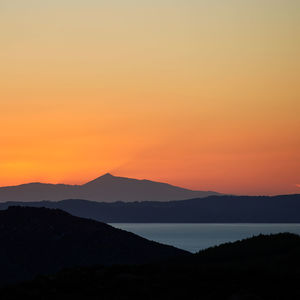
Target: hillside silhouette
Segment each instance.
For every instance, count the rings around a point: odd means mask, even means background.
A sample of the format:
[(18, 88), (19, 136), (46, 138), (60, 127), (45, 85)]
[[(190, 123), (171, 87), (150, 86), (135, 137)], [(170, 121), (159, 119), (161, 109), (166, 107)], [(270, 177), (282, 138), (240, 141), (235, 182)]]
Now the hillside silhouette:
[(32, 281), (0, 289), (0, 296), (4, 299), (17, 299), (21, 298), (40, 299), (102, 299), (106, 300), (147, 299), (169, 300), (173, 299), (236, 300), (276, 300), (299, 299), (300, 291), (299, 281), (300, 277), (300, 236), (288, 233), (283, 233), (274, 235), (262, 235), (244, 240), (225, 244), (202, 251), (196, 254), (169, 261), (144, 265), (111, 266), (111, 267), (100, 266), (66, 269), (54, 275), (38, 277)]
[(12, 205), (21, 205), (41, 207), (56, 208), (61, 209), (79, 217), (89, 218), (109, 223), (135, 222), (148, 223), (146, 222), (167, 223), (300, 223), (300, 193), (293, 195), (265, 196), (212, 196), (187, 200), (163, 202), (143, 202), (127, 203), (123, 202), (107, 203), (100, 203), (83, 200), (67, 200), (56, 202), (45, 201), (39, 202), (12, 202), (0, 203), (0, 209), (5, 209)]
[(7, 210), (0, 211), (0, 284), (33, 278), (36, 275), (56, 272), (67, 267), (94, 265), (99, 264), (107, 265), (114, 264), (134, 264), (147, 263), (180, 255), (188, 254), (188, 252), (147, 240), (136, 235), (122, 230), (116, 229), (106, 224), (91, 220), (75, 217), (63, 211), (43, 208), (11, 207)]
[(82, 199), (102, 202), (107, 202), (122, 201), (126, 202), (141, 201), (160, 201), (179, 200), (200, 197), (205, 197), (211, 195), (217, 195), (218, 193), (210, 191), (194, 191), (163, 183), (146, 180), (140, 180), (129, 178), (114, 176), (108, 173), (82, 185), (51, 184), (41, 183), (29, 183), (16, 186), (0, 187), (0, 202), (13, 201), (20, 201), (24, 202), (31, 201), (40, 201), (44, 200), (57, 201), (67, 199)]

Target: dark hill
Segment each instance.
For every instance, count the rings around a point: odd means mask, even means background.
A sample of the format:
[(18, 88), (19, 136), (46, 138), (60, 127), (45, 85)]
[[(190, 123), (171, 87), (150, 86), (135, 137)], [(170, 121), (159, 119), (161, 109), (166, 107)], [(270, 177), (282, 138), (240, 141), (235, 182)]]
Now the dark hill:
[(197, 197), (205, 197), (209, 195), (216, 195), (219, 193), (208, 191), (195, 191), (182, 188), (168, 184), (146, 180), (140, 180), (129, 178), (114, 176), (110, 174), (105, 174), (85, 184), (81, 185), (51, 184), (39, 183), (32, 183), (15, 186), (0, 187), (0, 202), (11, 201), (20, 201), (24, 202), (31, 201), (40, 201), (44, 200), (57, 201), (65, 199), (83, 199), (100, 202), (105, 202), (122, 201), (126, 202), (139, 201), (165, 201), (187, 199)]
[(80, 217), (90, 218), (108, 223), (137, 222), (145, 223), (149, 222), (164, 223), (300, 223), (300, 194), (295, 195), (263, 196), (210, 196), (206, 198), (199, 198), (188, 200), (164, 202), (142, 202), (126, 203), (122, 202), (108, 203), (100, 203), (83, 200), (65, 200), (57, 202), (41, 201), (43, 202), (9, 202), (0, 204), (0, 209), (5, 209), (11, 205), (21, 205), (54, 208), (58, 208)]
[(0, 283), (19, 280), (29, 279), (38, 274), (52, 273), (66, 267), (101, 264), (105, 265), (131, 263), (145, 263), (168, 258), (188, 253), (176, 248), (149, 241), (131, 233), (116, 229), (106, 224), (91, 220), (75, 217), (61, 210), (41, 208), (11, 207), (7, 210), (0, 212)]
[(17, 299), (21, 298), (40, 299), (97, 299), (110, 300), (115, 299), (119, 300), (132, 299), (178, 300), (184, 299), (199, 300), (287, 300), (300, 299), (300, 236), (286, 233), (267, 236), (263, 235), (237, 242), (225, 244), (215, 248), (211, 248), (189, 257), (163, 263), (149, 265), (131, 266), (96, 267), (71, 269), (65, 270), (53, 276), (41, 276), (30, 282), (16, 285), (0, 290), (0, 296), (4, 299)]

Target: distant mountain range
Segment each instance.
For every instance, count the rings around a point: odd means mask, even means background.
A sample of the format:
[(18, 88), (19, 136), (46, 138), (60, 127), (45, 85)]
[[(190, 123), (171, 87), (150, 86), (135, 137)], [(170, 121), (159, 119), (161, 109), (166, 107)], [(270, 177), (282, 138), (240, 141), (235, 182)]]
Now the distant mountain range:
[(107, 202), (122, 201), (126, 202), (143, 201), (162, 201), (179, 200), (202, 197), (206, 197), (210, 195), (218, 195), (219, 193), (211, 191), (195, 191), (182, 188), (168, 184), (146, 180), (140, 180), (122, 177), (117, 177), (108, 173), (82, 185), (51, 184), (39, 183), (31, 183), (14, 186), (0, 187), (0, 202), (11, 201), (20, 201), (24, 202), (31, 201), (43, 201), (41, 200), (57, 201), (65, 199), (83, 199), (100, 202)]
[(187, 255), (188, 252), (169, 246), (150, 241), (131, 233), (117, 229), (103, 223), (76, 217), (60, 210), (41, 208), (10, 207), (8, 210), (0, 211), (0, 285), (4, 283), (30, 279), (39, 274), (46, 274), (56, 272), (63, 268), (79, 266), (122, 264), (133, 264), (148, 263), (182, 255)]
[(127, 202), (101, 203), (84, 200), (66, 200), (55, 202), (48, 201), (34, 202), (12, 202), (0, 203), (0, 209), (5, 209), (13, 205), (55, 208), (61, 209), (76, 216), (88, 218), (109, 223), (120, 223), (124, 222), (133, 223), (135, 222), (140, 223), (154, 222), (159, 223), (300, 223), (300, 193), (294, 195), (264, 196), (212, 196), (187, 200), (163, 202), (145, 202), (125, 203)]

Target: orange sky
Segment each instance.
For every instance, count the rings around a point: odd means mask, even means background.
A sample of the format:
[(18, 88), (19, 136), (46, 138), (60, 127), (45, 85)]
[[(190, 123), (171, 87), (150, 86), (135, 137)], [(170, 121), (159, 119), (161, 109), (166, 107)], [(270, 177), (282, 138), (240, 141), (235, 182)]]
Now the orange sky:
[(11, 185), (33, 181), (75, 183), (82, 183), (107, 172), (122, 176), (151, 179), (191, 188), (241, 194), (272, 194), (300, 192), (300, 2), (292, 0), (225, 0), (171, 0), (130, 0), (126, 1), (64, 0), (43, 1), (35, 0), (2, 0), (0, 6), (0, 129), (0, 186)]

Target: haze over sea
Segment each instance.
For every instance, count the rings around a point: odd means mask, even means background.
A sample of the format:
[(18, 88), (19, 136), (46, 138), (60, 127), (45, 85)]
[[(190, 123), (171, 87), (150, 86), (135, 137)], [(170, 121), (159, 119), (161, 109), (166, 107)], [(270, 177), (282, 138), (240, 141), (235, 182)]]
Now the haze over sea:
[(298, 234), (300, 234), (300, 224), (235, 224), (192, 224), (170, 223), (113, 223), (112, 226), (137, 234), (150, 240), (174, 246), (194, 253), (198, 251), (209, 247), (218, 245), (222, 243), (231, 242), (261, 234), (273, 234), (283, 232), (288, 232)]

